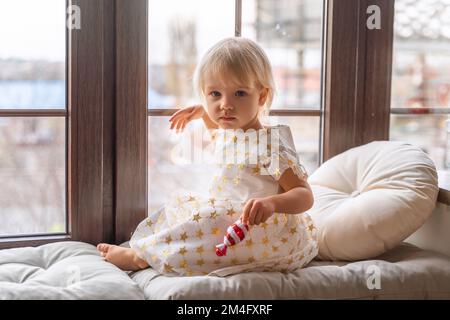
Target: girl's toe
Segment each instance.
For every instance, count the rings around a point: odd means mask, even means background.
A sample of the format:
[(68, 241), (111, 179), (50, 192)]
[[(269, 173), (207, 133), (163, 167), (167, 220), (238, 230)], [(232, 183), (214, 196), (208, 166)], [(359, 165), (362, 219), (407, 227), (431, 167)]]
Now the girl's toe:
[(103, 253), (107, 252), (110, 245), (103, 243), (101, 243), (97, 245), (97, 250)]

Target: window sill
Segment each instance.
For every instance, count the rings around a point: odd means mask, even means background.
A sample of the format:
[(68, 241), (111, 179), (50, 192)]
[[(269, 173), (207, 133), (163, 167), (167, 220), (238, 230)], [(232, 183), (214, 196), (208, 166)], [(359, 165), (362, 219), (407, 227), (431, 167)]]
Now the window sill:
[(34, 236), (18, 237), (4, 238), (0, 238), (0, 249), (6, 249), (19, 247), (32, 246), (37, 246), (49, 243), (61, 241), (65, 241), (72, 240), (70, 235), (49, 235), (47, 236)]

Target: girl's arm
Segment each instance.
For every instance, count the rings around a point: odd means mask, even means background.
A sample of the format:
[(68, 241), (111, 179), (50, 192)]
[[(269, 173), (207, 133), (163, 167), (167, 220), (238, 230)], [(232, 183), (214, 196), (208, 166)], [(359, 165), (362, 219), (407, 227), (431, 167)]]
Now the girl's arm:
[(174, 129), (183, 131), (186, 126), (189, 122), (193, 120), (202, 118), (205, 124), (208, 129), (217, 129), (218, 125), (212, 121), (207, 113), (204, 109), (202, 105), (196, 105), (194, 106), (188, 107), (177, 110), (171, 117), (169, 121), (171, 124), (170, 129)]
[(249, 199), (244, 208), (241, 216), (242, 220), (250, 225), (257, 224), (264, 222), (275, 213), (297, 214), (302, 213), (310, 209), (314, 203), (314, 199), (312, 191), (306, 180), (300, 180), (291, 169), (287, 169), (282, 175), (278, 181), (280, 185), (285, 191), (284, 193), (261, 198), (257, 198)]
[(314, 197), (311, 188), (306, 180), (300, 180), (291, 169), (287, 169), (283, 174), (278, 181), (280, 185), (286, 192), (279, 194), (267, 197), (274, 205), (275, 212), (278, 212), (290, 214), (302, 213), (310, 209), (314, 203)]

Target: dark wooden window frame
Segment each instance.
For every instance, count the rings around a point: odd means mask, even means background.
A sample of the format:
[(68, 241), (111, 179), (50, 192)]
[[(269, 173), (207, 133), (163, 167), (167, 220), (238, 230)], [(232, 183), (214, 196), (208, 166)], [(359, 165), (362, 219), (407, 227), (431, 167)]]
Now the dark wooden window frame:
[[(147, 216), (147, 116), (169, 116), (176, 110), (168, 109), (147, 109), (147, 72), (148, 0), (70, 0), (69, 4), (80, 5), (82, 16), (82, 30), (68, 30), (68, 110), (0, 110), (0, 116), (66, 116), (68, 146), (67, 195), (69, 231), (67, 235), (4, 239), (0, 240), (0, 248), (6, 248), (30, 245), (34, 246), (56, 241), (73, 240), (95, 244), (102, 241), (118, 244), (128, 240), (136, 225)], [(377, 140), (389, 140), (389, 132), (394, 9), (394, 0), (324, 0), (324, 55), (322, 95), (323, 110), (272, 110), (271, 115), (321, 116), (321, 163), (350, 148)], [(378, 5), (381, 9), (381, 30), (369, 30), (366, 26), (368, 15), (366, 11), (369, 5)], [(438, 201), (450, 203), (448, 194), (441, 190)], [(236, 0), (237, 14), (242, 1)], [(240, 36), (240, 28), (236, 27), (235, 35)]]
[(64, 116), (66, 120), (66, 217), (67, 232), (65, 234), (51, 235), (33, 235), (22, 237), (0, 238), (0, 249), (24, 246), (35, 246), (52, 242), (69, 240), (96, 243), (100, 241), (114, 241), (115, 222), (114, 217), (114, 203), (115, 125), (115, 44), (114, 33), (116, 28), (115, 13), (115, 2), (110, 0), (67, 0), (66, 5), (78, 5), (81, 10), (81, 30), (66, 30), (66, 55), (67, 59), (66, 76), (66, 109), (54, 110), (0, 110), (0, 116), (17, 117), (33, 117)]

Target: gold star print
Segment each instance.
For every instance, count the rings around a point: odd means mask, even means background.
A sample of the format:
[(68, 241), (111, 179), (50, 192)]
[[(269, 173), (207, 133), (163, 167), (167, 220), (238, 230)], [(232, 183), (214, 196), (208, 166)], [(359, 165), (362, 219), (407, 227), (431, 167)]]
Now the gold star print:
[(214, 235), (219, 235), (220, 233), (220, 229), (216, 227), (211, 229), (211, 234)]
[(289, 158), (287, 162), (290, 167), (292, 167), (294, 164), (295, 163), (291, 160)]
[(156, 244), (156, 239), (153, 238), (153, 239), (149, 241), (149, 244), (153, 246), (157, 245)]
[(285, 244), (286, 242), (287, 244), (288, 239), (287, 238), (283, 238), (282, 237), (281, 242)]
[(269, 253), (266, 251), (265, 250), (262, 254), (262, 255), (264, 258), (268, 258), (269, 257)]
[(293, 263), (293, 259), (291, 257), (287, 262), (288, 264), (292, 264)]
[(196, 236), (200, 239), (202, 239), (202, 238), (204, 234), (201, 229), (199, 229), (196, 234), (198, 235)]
[(231, 163), (227, 164), (226, 167), (227, 169), (231, 169), (233, 166), (233, 164)]
[(233, 180), (233, 181), (236, 185), (239, 184), (240, 180), (240, 179), (237, 175)]
[(162, 223), (164, 220), (164, 218), (162, 214), (161, 214), (158, 216), (157, 223)]
[(232, 207), (231, 209), (227, 209), (227, 215), (231, 217), (236, 213), (234, 209)]
[(165, 257), (169, 256), (170, 255), (170, 251), (166, 249), (162, 251), (162, 255)]
[(198, 213), (194, 215), (193, 220), (194, 221), (199, 222), (199, 221), (201, 218), (200, 214)]
[(140, 247), (141, 250), (144, 251), (145, 251), (148, 245), (149, 244), (143, 243)]
[(179, 206), (182, 202), (183, 201), (179, 198), (181, 197), (176, 197), (176, 199)]
[(289, 232), (293, 235), (297, 232), (296, 227), (292, 228), (291, 228)]
[(187, 251), (185, 247), (182, 247), (181, 249), (180, 247), (179, 254), (184, 255), (188, 252)]
[(193, 274), (192, 270), (188, 269), (186, 272), (187, 277), (188, 276), (192, 276)]
[(278, 247), (276, 246), (272, 246), (272, 251), (274, 252), (278, 252)]
[(187, 268), (188, 265), (186, 260), (182, 260), (180, 263), (180, 268), (184, 268), (183, 269)]
[(196, 264), (199, 266), (202, 266), (204, 264), (204, 260), (202, 259), (198, 259), (200, 260), (197, 260)]
[(165, 238), (165, 241), (169, 246), (172, 241), (172, 239), (170, 235)]
[(260, 174), (260, 170), (261, 170), (259, 166), (260, 165), (256, 165), (253, 169), (252, 167), (252, 173), (255, 174)]
[(246, 246), (250, 248), (253, 246), (253, 242), (252, 239), (248, 239), (245, 243)]
[(238, 165), (238, 169), (241, 170), (245, 167), (245, 164), (241, 163)]
[(239, 138), (235, 135), (234, 137), (233, 135), (233, 142), (236, 143), (238, 139)]
[(304, 255), (302, 254), (299, 259), (302, 260), (304, 259)]
[(311, 225), (308, 226), (309, 231), (312, 232), (315, 228), (315, 226), (311, 224)]
[(182, 233), (180, 236), (180, 240), (185, 241), (186, 241), (186, 240), (188, 237), (186, 232)]
[(266, 222), (262, 222), (264, 223), (261, 223), (261, 227), (265, 229), (269, 226), (268, 225)]
[(173, 267), (169, 264), (165, 263), (164, 266), (164, 271), (169, 273), (173, 272)]
[(150, 220), (147, 220), (147, 221), (146, 225), (150, 228), (153, 224), (154, 223)]
[(152, 255), (151, 257), (154, 262), (156, 262), (158, 260), (158, 256), (156, 255)]
[(201, 254), (202, 253), (204, 252), (204, 249), (202, 244), (200, 247), (199, 245), (196, 249), (196, 252)]
[(278, 225), (279, 222), (277, 217), (275, 216), (273, 220), (273, 224), (276, 225)]
[(216, 211), (214, 210), (215, 211), (211, 212), (210, 217), (212, 219), (216, 219), (218, 215)]
[(238, 264), (238, 260), (235, 258), (234, 257), (231, 261), (231, 262), (233, 265), (237, 265)]
[(269, 242), (269, 240), (267, 236), (266, 236), (262, 239), (262, 243), (265, 245), (267, 245)]
[(214, 206), (215, 200), (215, 198), (210, 198), (208, 202), (209, 203), (213, 206)]
[(255, 262), (255, 258), (252, 256), (251, 255), (248, 259), (248, 262), (251, 263)]
[(218, 259), (216, 259), (216, 261), (215, 259), (213, 263), (217, 265), (220, 264), (220, 260)]
[(222, 177), (222, 182), (225, 183), (228, 181), (228, 178), (225, 176)]
[(276, 168), (275, 171), (275, 173), (274, 173), (276, 177), (278, 177), (282, 174), (281, 173), (279, 168)]
[(188, 201), (191, 202), (189, 201), (194, 201), (197, 199), (195, 197), (191, 196), (190, 195)]

